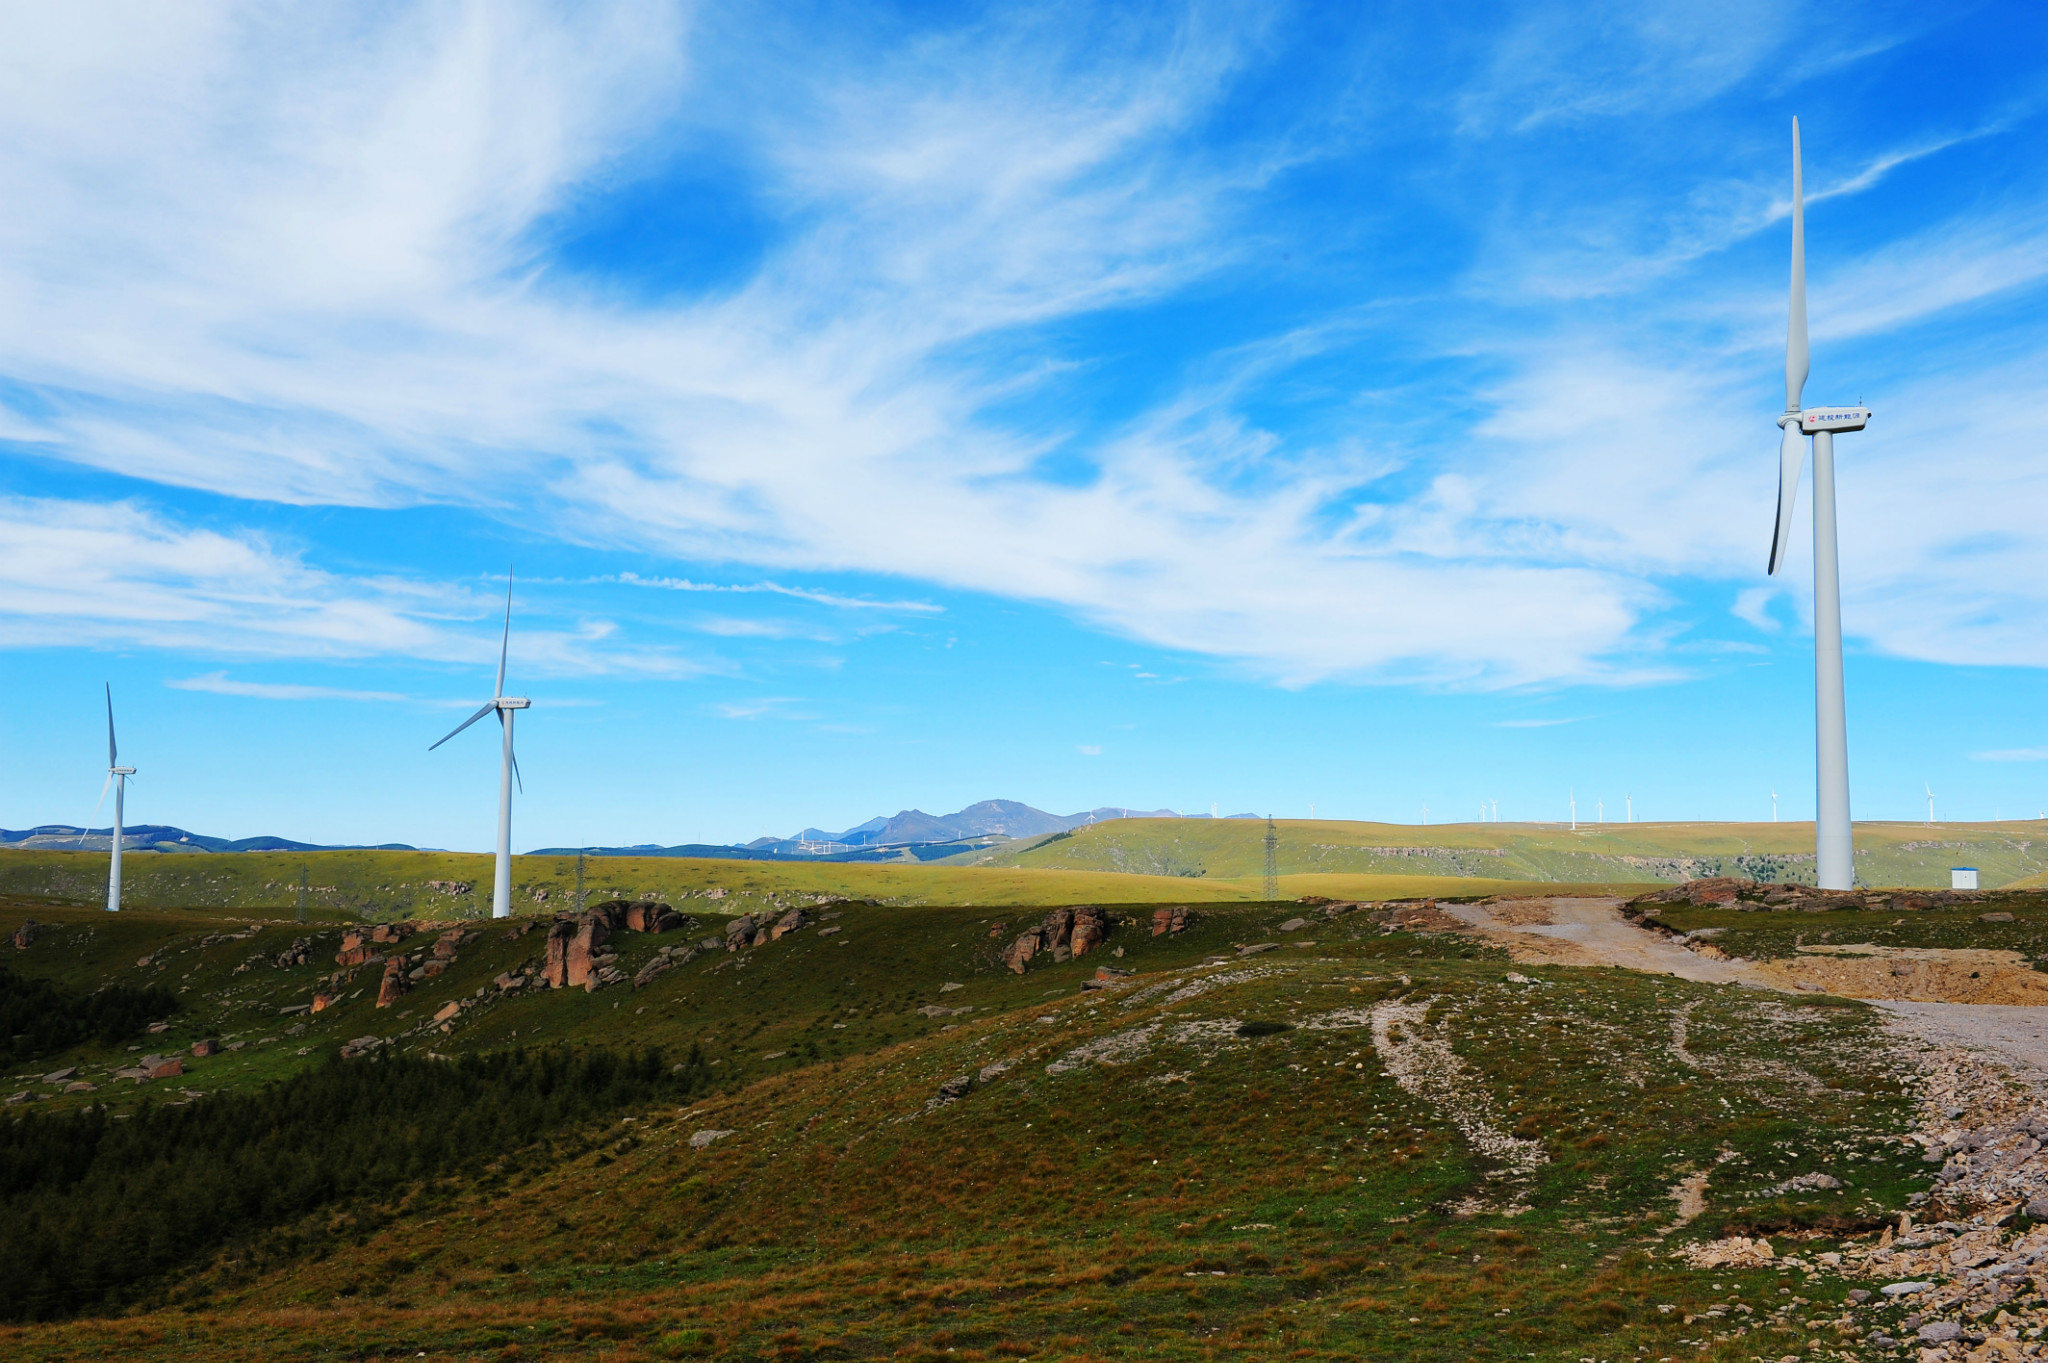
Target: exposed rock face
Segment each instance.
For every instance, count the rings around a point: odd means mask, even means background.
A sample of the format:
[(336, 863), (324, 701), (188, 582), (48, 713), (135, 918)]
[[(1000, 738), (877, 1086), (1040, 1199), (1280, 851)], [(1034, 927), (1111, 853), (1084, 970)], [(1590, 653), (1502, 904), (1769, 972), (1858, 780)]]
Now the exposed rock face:
[(376, 1004), (379, 1009), (387, 1008), (400, 999), (408, 991), (410, 986), (403, 958), (396, 958), (387, 962), (380, 986)]
[(609, 906), (600, 906), (581, 916), (560, 918), (550, 926), (542, 975), (550, 988), (587, 987), (601, 965), (602, 948), (614, 925)]
[(777, 920), (769, 931), (770, 940), (777, 940), (789, 933), (800, 930), (807, 925), (809, 921), (802, 908), (795, 908), (790, 910)]
[(686, 927), (690, 921), (666, 904), (653, 901), (631, 901), (617, 900), (598, 905), (594, 911), (612, 911), (619, 915), (613, 925), (629, 931), (648, 933), (661, 933)]
[(727, 924), (725, 930), (725, 946), (728, 951), (735, 951), (753, 944), (757, 921), (753, 914), (745, 914), (731, 920)]
[(1079, 957), (1105, 939), (1109, 929), (1107, 916), (1100, 908), (1082, 907), (1074, 910), (1074, 920), (1069, 943), (1072, 956)]
[(363, 933), (359, 931), (349, 931), (343, 935), (341, 947), (335, 958), (337, 964), (344, 968), (353, 968), (366, 964), (375, 953), (375, 949), (369, 945)]
[(376, 925), (371, 931), (369, 941), (380, 944), (394, 944), (402, 940), (412, 932), (412, 925), (404, 923), (386, 923)]
[(1193, 912), (1186, 906), (1159, 907), (1154, 913), (1152, 920), (1152, 936), (1169, 935), (1184, 932), (1193, 920)]
[(1052, 910), (1039, 925), (1022, 933), (1005, 953), (1005, 964), (1015, 973), (1023, 974), (1028, 962), (1041, 952), (1049, 952), (1055, 961), (1064, 961), (1085, 953), (1106, 938), (1109, 930), (1108, 916), (1101, 910), (1088, 905), (1077, 908), (1063, 908)]
[(699, 945), (688, 944), (666, 948), (647, 962), (635, 976), (632, 982), (634, 989), (641, 988), (678, 966), (686, 964), (701, 953)]
[(13, 946), (18, 950), (25, 950), (32, 944), (42, 925), (31, 919), (19, 926), (12, 935)]
[(1831, 909), (1861, 909), (1887, 911), (1911, 911), (1995, 901), (1997, 892), (1941, 890), (1890, 892), (1866, 890), (1827, 891), (1810, 885), (1758, 882), (1737, 877), (1713, 877), (1690, 881), (1634, 899), (1623, 912), (1638, 918), (1657, 905), (1683, 903), (1699, 906), (1717, 906), (1760, 911), (1825, 911)]
[(289, 968), (311, 964), (315, 943), (312, 937), (303, 937), (294, 940), (289, 946), (283, 949), (272, 959), (271, 964), (276, 968)]

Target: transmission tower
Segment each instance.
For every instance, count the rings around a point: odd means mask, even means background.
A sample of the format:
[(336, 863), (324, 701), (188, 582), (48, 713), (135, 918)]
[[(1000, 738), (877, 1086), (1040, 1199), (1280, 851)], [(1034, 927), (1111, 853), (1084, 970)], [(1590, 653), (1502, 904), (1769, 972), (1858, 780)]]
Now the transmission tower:
[(1269, 815), (1264, 841), (1264, 899), (1270, 902), (1279, 898), (1277, 866), (1277, 831), (1273, 820)]
[(576, 866), (576, 873), (574, 899), (574, 908), (577, 913), (582, 913), (584, 909), (585, 891), (585, 876), (586, 854), (579, 851)]

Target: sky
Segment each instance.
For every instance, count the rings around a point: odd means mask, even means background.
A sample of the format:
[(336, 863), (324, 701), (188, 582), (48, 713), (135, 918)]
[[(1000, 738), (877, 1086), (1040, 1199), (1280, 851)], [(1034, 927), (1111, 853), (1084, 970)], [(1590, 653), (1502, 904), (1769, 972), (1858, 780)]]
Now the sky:
[(524, 695), (514, 846), (736, 841), (1001, 796), (1065, 813), (1100, 805), (1391, 821), (1729, 818), (1813, 815), (1810, 490), (1783, 577), (1766, 578), (1782, 409), (1792, 117), (1804, 138), (1813, 356), (1807, 403), (1867, 401), (1875, 418), (1837, 445), (1853, 811), (1873, 818), (2008, 819), (2048, 809), (2048, 9), (2017, 4), (930, 5), (494, 4), (10, 6), (0, 18), (0, 827), (87, 820), (104, 779), (104, 685), (136, 780), (127, 817), (221, 835), (489, 848), (499, 763), (488, 723), (426, 750), (490, 694), (512, 572), (508, 691)]

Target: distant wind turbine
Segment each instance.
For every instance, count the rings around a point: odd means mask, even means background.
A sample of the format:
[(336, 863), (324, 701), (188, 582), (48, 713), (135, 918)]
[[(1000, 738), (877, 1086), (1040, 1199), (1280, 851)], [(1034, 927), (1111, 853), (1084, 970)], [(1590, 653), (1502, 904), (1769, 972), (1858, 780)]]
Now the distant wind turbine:
[(1423, 826), (1427, 826), (1427, 818), (1429, 811), (1428, 807), (1425, 803), (1421, 808), (1421, 821)]
[(1626, 796), (1626, 812), (1627, 822), (1634, 823), (1632, 800), (1632, 794)]
[(493, 904), (493, 918), (508, 918), (511, 914), (511, 814), (513, 785), (516, 780), (523, 794), (523, 779), (519, 776), (514, 749), (514, 713), (530, 706), (530, 699), (510, 697), (503, 695), (509, 643), (509, 628), (512, 600), (512, 580), (508, 570), (508, 593), (501, 656), (493, 699), (428, 749), (434, 750), (486, 715), (495, 711), (501, 723), (502, 738), (501, 785), (499, 806)]
[(1604, 823), (1604, 800), (1596, 800), (1596, 823)]
[[(111, 701), (111, 686), (108, 682), (106, 689), (109, 749), (109, 765), (107, 778), (95, 807), (94, 819), (110, 785), (114, 789), (115, 801), (112, 830), (109, 884), (106, 908), (108, 912), (119, 912), (121, 904), (122, 874), (122, 852), (125, 782), (136, 772), (136, 768), (120, 766)], [(81, 831), (81, 844), (92, 820), (88, 820), (87, 830)]]
[(1767, 574), (1778, 574), (1788, 549), (1806, 435), (1812, 435), (1814, 459), (1814, 553), (1817, 815), (1816, 824), (1817, 880), (1820, 888), (1846, 890), (1854, 886), (1853, 836), (1850, 812), (1832, 435), (1865, 429), (1871, 413), (1863, 406), (1802, 409), (1801, 400), (1810, 365), (1806, 302), (1803, 189), (1798, 121), (1793, 119), (1792, 253), (1786, 366), (1786, 410), (1777, 423), (1783, 429), (1778, 510)]
[(1575, 790), (1568, 788), (1568, 797), (1570, 808), (1570, 828), (1575, 831), (1576, 827), (1576, 813)]
[(1930, 827), (1935, 823), (1934, 800), (1930, 785), (1925, 787), (1928, 806), (1928, 815), (1927, 822)]

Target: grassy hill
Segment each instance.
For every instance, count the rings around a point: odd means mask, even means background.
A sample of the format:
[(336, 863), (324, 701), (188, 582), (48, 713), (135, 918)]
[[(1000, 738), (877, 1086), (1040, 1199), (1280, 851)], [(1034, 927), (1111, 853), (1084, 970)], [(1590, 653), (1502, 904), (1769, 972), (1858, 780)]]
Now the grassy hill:
[[(1814, 880), (1813, 826), (1809, 823), (1654, 823), (1583, 825), (1576, 830), (1550, 825), (1482, 823), (1424, 827), (1350, 822), (1282, 820), (1278, 822), (1278, 866), (1290, 893), (1356, 893), (1337, 889), (1312, 890), (1310, 878), (1402, 874), (1489, 880), (1610, 884), (1677, 881), (1717, 875), (1812, 884)], [(1262, 874), (1265, 824), (1255, 820), (1119, 820), (952, 859), (952, 864), (1243, 880)], [(1861, 823), (1855, 828), (1858, 879), (1867, 885), (1947, 888), (1952, 865), (1976, 865), (1987, 889), (2048, 873), (2048, 822), (2011, 821), (1981, 824)]]
[[(70, 1320), (0, 1326), (0, 1346), (11, 1357), (280, 1358), (1748, 1358), (1801, 1345), (1807, 1331), (1699, 1347), (1689, 1320), (1732, 1292), (1837, 1315), (1845, 1284), (1782, 1263), (1694, 1272), (1673, 1247), (1720, 1231), (1810, 1227), (1821, 1236), (1787, 1247), (1812, 1258), (1923, 1186), (1930, 1170), (1893, 1141), (1908, 1108), (1897, 1064), (1863, 1006), (1612, 971), (1521, 968), (1459, 938), (1411, 936), (1364, 912), (1277, 932), (1295, 904), (1201, 902), (1183, 936), (1152, 937), (1149, 905), (1114, 911), (1108, 942), (1083, 959), (1011, 972), (1000, 949), (1034, 915), (993, 906), (842, 904), (817, 925), (744, 953), (716, 949), (635, 989), (498, 991), (492, 980), (540, 954), (543, 934), (491, 923), (394, 1008), (373, 1008), (378, 967), (343, 982), (341, 1002), (319, 1014), (285, 1014), (334, 972), (338, 922), (257, 924), (218, 909), (127, 913), (0, 902), (0, 929), (46, 924), (6, 965), (72, 991), (159, 984), (179, 997), (168, 1031), (88, 1041), (15, 1066), (12, 1084), (44, 1096), (15, 1108), (8, 1141), (107, 1103), (114, 1113), (182, 1103), (174, 1157), (132, 1186), (110, 1181), (87, 1232), (143, 1235), (156, 1207), (241, 1205), (270, 1175), (204, 1181), (228, 1133), (212, 1130), (208, 1094), (224, 1102), (352, 1075), (354, 1102), (384, 1102), (382, 1080), (415, 1091), (441, 1071), (491, 1097), (476, 1059), (537, 1052), (589, 1056), (654, 1047), (687, 1060), (677, 1095), (566, 1107), (553, 1126), (434, 1155), (403, 1116), (359, 1139), (413, 1152), (405, 1159), (334, 1145), (326, 1108), (293, 1100), (271, 1112), (285, 1136), (296, 1112), (317, 1125), (334, 1187), (308, 1180), (302, 1210), (206, 1239), (204, 1224), (177, 1270), (108, 1280), (102, 1306)], [(152, 1084), (112, 1078), (141, 1051), (184, 1052), (187, 1072)], [(661, 949), (716, 928), (615, 938), (629, 976)], [(1678, 1226), (1672, 1186), (1705, 1174), (1703, 1214)], [(1825, 1171), (1843, 1178), (1840, 1191), (1775, 1191), (1791, 1175)], [(1082, 990), (1100, 964), (1136, 972), (1105, 990)], [(387, 1042), (370, 1059), (337, 1059), (344, 1040)], [(274, 964), (282, 948), (311, 937), (306, 964)], [(188, 1044), (214, 1038), (237, 1048), (192, 1058)], [(39, 1077), (76, 1066), (77, 1093)]]

